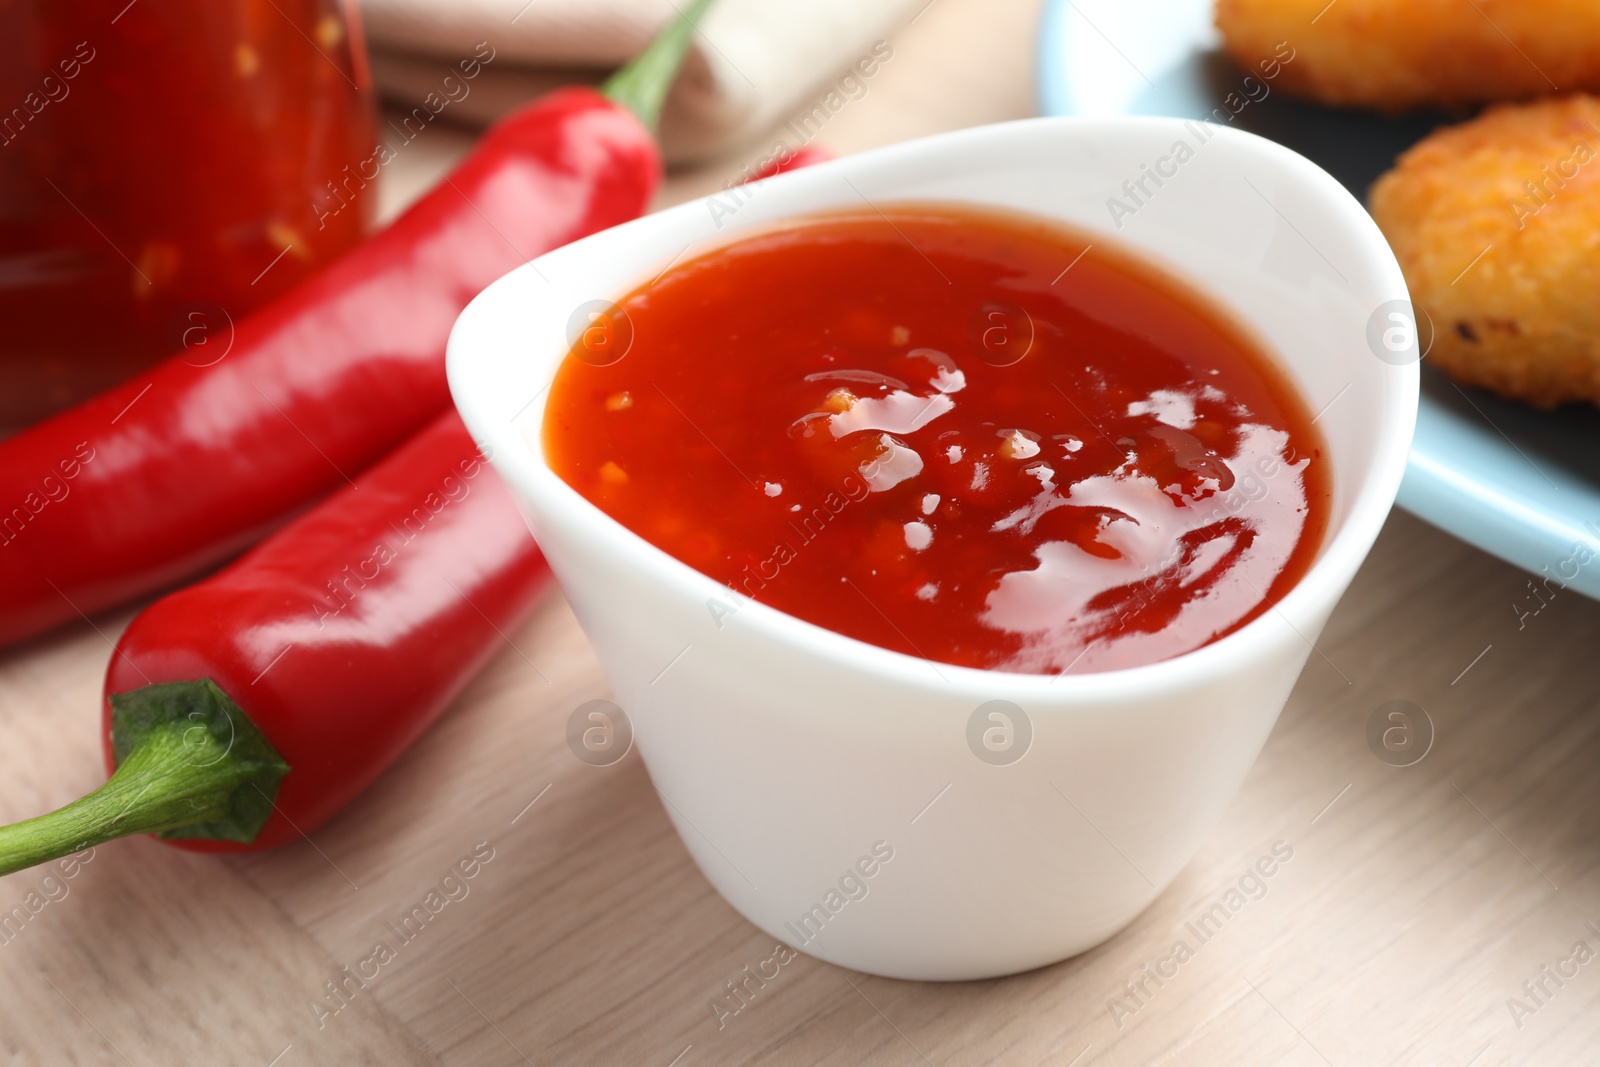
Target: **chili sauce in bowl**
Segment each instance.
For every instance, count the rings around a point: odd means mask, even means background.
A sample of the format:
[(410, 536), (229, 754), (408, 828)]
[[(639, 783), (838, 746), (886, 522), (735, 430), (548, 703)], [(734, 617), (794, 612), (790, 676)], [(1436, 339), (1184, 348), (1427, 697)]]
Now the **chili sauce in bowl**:
[(735, 592), (846, 636), (936, 662), (1023, 673), (1091, 672), (1149, 664), (1207, 645), (1269, 610), (1312, 566), (1328, 523), (1332, 480), (1312, 415), (1265, 348), (1223, 310), (1149, 261), (1050, 221), (961, 205), (911, 204), (804, 218), (686, 259), (595, 316), (554, 376), (542, 437), (548, 464), (561, 479), (624, 527)]

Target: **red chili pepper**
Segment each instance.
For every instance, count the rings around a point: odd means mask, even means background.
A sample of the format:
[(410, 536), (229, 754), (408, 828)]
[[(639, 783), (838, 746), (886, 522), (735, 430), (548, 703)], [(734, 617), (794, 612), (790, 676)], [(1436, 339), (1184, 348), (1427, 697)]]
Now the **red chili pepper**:
[(109, 781), (101, 789), (53, 813), (0, 828), (0, 876), (122, 836), (153, 832), (178, 846), (203, 851), (255, 851), (312, 832), (368, 786), (441, 713), (530, 611), (549, 582), (549, 571), (505, 487), (452, 411), (379, 464), (214, 576), (159, 600), (134, 619), (117, 644), (105, 682), (104, 741)]
[(662, 166), (651, 127), (706, 0), (697, 0), (601, 92), (568, 88), (539, 100), (494, 127), (460, 166), (395, 222), (281, 299), (239, 323), (231, 337), (218, 321), (206, 344), (0, 444), (0, 645), (149, 592), (224, 560), (389, 451), (449, 405), (443, 354), (450, 326), (467, 302), (489, 282), (537, 254), (644, 213), (658, 187)]
[(118, 643), (105, 682), (106, 755), (111, 778), (102, 788), (62, 810), (0, 829), (0, 874), (129, 833), (157, 832), (186, 846), (218, 851), (265, 848), (312, 831), (369, 785), (442, 711), (525, 618), (549, 582), (549, 572), (503, 482), (493, 473), (456, 414), (449, 412), (380, 464), (219, 573), (156, 602), (133, 621)]

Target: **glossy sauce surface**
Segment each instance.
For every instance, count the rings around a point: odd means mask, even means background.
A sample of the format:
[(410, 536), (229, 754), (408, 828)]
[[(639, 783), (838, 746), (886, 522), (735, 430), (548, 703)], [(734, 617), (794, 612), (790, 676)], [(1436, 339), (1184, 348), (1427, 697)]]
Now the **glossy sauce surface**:
[(1157, 269), (1108, 245), (1040, 220), (951, 205), (909, 205), (805, 219), (686, 260), (595, 316), (558, 371), (547, 402), (543, 444), (548, 464), (563, 480), (627, 528), (731, 589), (707, 610), (726, 626), (749, 597), (852, 638), (939, 662), (1028, 673), (1089, 672), (1157, 662), (1209, 643), (1269, 609), (1311, 566), (1327, 523), (1331, 480), (1309, 411), (1264, 351), (1221, 311)]

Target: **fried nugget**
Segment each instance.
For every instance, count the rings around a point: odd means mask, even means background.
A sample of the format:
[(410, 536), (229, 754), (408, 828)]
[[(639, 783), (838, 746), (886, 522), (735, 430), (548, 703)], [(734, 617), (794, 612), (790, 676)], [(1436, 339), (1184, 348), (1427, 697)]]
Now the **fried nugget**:
[(1330, 105), (1368, 107), (1391, 113), (1422, 107), (1457, 107), (1582, 90), (1600, 91), (1600, 3), (1595, 0), (1331, 0), (1218, 0), (1215, 17), (1229, 55), (1248, 71), (1286, 47), (1293, 54), (1276, 83), (1287, 92)]
[(1415, 305), (1431, 318), (1437, 335), (1426, 358), (1459, 380), (1543, 407), (1579, 400), (1600, 403), (1600, 97), (1579, 95), (1521, 105), (1500, 105), (1465, 123), (1436, 131), (1401, 156), (1395, 167), (1376, 182), (1369, 197), (1372, 214), (1396, 253)]

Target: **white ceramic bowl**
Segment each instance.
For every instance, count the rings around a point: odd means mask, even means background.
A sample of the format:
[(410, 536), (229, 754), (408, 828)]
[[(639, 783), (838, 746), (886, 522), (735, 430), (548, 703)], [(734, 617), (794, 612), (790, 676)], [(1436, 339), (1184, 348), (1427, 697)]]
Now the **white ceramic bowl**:
[[(781, 176), (748, 189), (733, 214), (696, 200), (577, 242), (514, 271), (485, 290), (462, 314), (449, 341), (449, 382), (464, 419), (511, 486), (634, 726), (637, 747), (683, 841), (710, 882), (750, 921), (789, 945), (839, 965), (902, 979), (973, 979), (1030, 969), (1086, 950), (1117, 932), (1173, 880), (1232, 797), (1266, 738), (1328, 616), (1376, 537), (1397, 490), (1412, 433), (1419, 385), (1415, 359), (1378, 359), (1368, 341), (1369, 318), (1408, 293), (1390, 249), (1362, 207), (1325, 171), (1277, 144), (1226, 128), (1150, 118), (1028, 120), (931, 137)], [(569, 317), (589, 300), (619, 297), (675, 259), (798, 214), (905, 200), (957, 201), (1002, 206), (1057, 218), (1145, 253), (1229, 308), (1279, 353), (1313, 410), (1333, 456), (1334, 494), (1329, 534), (1311, 571), (1274, 609), (1213, 645), (1147, 667), (1078, 676), (1031, 676), (938, 665), (855, 641), (748, 600), (728, 616), (726, 587), (680, 563), (605, 516), (547, 469), (539, 448), (544, 392), (568, 346)], [(1013, 745), (1031, 728), (1031, 745), (1011, 764), (985, 762), (967, 740), (975, 708), (998, 699), (1022, 708)], [(1135, 204), (1122, 187), (1149, 166), (1167, 175)], [(1137, 209), (1113, 220), (1109, 197)]]

